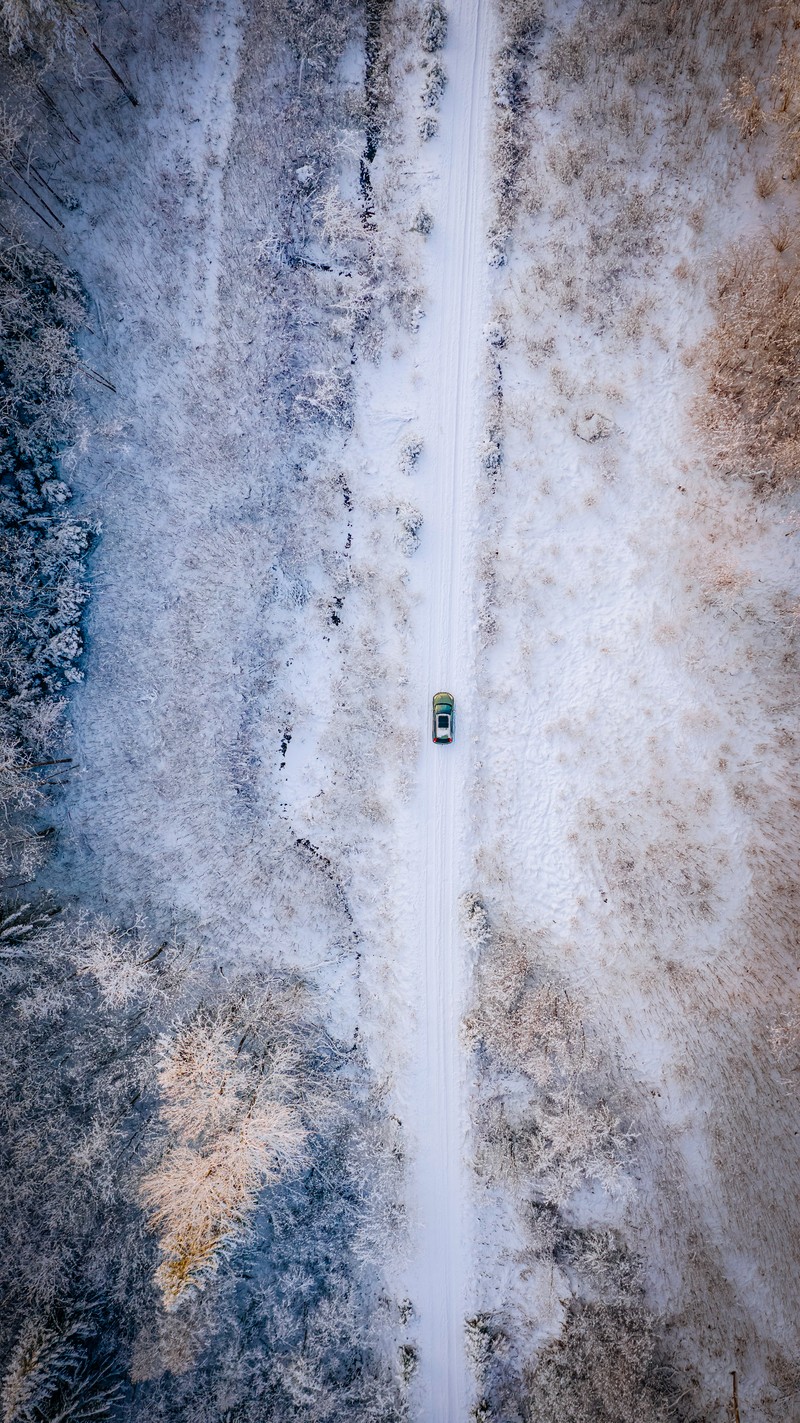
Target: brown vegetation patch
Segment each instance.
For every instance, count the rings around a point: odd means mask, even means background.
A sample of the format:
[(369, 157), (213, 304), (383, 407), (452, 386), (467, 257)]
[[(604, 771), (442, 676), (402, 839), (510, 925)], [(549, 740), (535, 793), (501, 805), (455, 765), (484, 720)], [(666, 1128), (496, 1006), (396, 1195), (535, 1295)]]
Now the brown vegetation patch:
[(707, 391), (699, 403), (697, 415), (714, 461), (724, 471), (749, 476), (760, 490), (796, 486), (800, 472), (800, 259), (792, 248), (775, 255), (756, 243), (735, 246), (720, 267), (712, 303), (718, 322), (701, 347), (707, 369)]
[(685, 1416), (672, 1387), (672, 1376), (661, 1355), (651, 1317), (638, 1301), (622, 1300), (613, 1302), (575, 1303), (571, 1306), (560, 1338), (545, 1351), (526, 1379), (529, 1391), (525, 1412), (526, 1423), (552, 1423), (556, 1420), (579, 1420), (586, 1423), (661, 1423)]

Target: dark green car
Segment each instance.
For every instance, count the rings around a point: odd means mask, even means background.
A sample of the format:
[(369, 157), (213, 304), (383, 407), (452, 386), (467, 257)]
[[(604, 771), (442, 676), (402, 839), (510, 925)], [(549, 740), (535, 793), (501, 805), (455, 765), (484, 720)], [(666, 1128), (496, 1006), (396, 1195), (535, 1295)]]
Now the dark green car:
[(455, 717), (453, 696), (445, 691), (433, 695), (433, 742), (439, 744), (452, 743), (454, 739)]

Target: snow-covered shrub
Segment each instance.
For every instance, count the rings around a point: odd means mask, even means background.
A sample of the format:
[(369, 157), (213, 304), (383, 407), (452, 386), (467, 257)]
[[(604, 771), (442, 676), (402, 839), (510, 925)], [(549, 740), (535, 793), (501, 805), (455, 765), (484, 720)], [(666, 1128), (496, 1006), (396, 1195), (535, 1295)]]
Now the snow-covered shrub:
[(729, 115), (739, 128), (740, 137), (746, 141), (752, 139), (761, 132), (765, 124), (765, 115), (756, 86), (749, 76), (741, 75), (732, 90), (727, 93), (722, 105), (723, 112)]
[(570, 422), (573, 433), (585, 443), (592, 443), (609, 438), (616, 428), (611, 418), (595, 410), (586, 410), (579, 415), (575, 415)]
[(403, 473), (411, 473), (417, 464), (424, 448), (424, 443), (421, 437), (415, 436), (405, 442), (402, 448), (400, 456), (400, 467)]
[(639, 1301), (612, 1303), (583, 1301), (571, 1303), (560, 1338), (542, 1353), (536, 1364), (525, 1372), (525, 1418), (530, 1423), (570, 1423), (579, 1417), (582, 1423), (667, 1423), (667, 1420), (696, 1416), (687, 1398), (682, 1408), (672, 1373), (666, 1363), (655, 1332), (654, 1320)]
[(770, 242), (777, 253), (783, 253), (794, 239), (795, 231), (794, 226), (785, 213), (781, 214), (775, 223), (769, 226), (767, 230)]
[(581, 178), (590, 160), (596, 153), (595, 146), (583, 139), (573, 141), (563, 138), (549, 146), (547, 157), (548, 165), (558, 181), (567, 186)]
[[(540, 1199), (563, 1205), (584, 1182), (591, 1180), (613, 1193), (621, 1178), (628, 1132), (605, 1099), (598, 1063), (587, 1047), (584, 1023), (578, 1002), (557, 981), (536, 948), (509, 934), (492, 933), (481, 905), (473, 900), (467, 918), (477, 921), (482, 951), (476, 971), (474, 1006), (467, 1019), (467, 1033), (489, 1076), (509, 1074), (505, 1091), (491, 1090), (478, 1108), (481, 1147), (478, 1152), (487, 1173), (514, 1178)], [(525, 1079), (526, 1091), (519, 1090), (519, 1076)]]
[(419, 510), (409, 503), (405, 502), (395, 509), (399, 525), (397, 537), (399, 545), (405, 556), (409, 557), (415, 552), (419, 545), (423, 519)]
[(480, 461), (483, 470), (489, 477), (493, 484), (503, 465), (503, 449), (500, 431), (496, 429), (491, 429), (484, 438), (480, 448)]
[(78, 44), (95, 18), (94, 5), (82, 0), (41, 0), (0, 0), (0, 25), (4, 31), (9, 51), (13, 53), (27, 47), (39, 52), (50, 65), (59, 54), (66, 54), (74, 60)]
[(439, 61), (435, 61), (427, 68), (422, 93), (422, 101), (425, 108), (437, 110), (440, 104), (447, 82), (447, 74)]
[(425, 142), (431, 140), (436, 137), (439, 131), (439, 121), (437, 116), (429, 113), (421, 115), (419, 122), (419, 133), (421, 140)]
[(776, 66), (770, 78), (770, 106), (766, 117), (770, 126), (777, 134), (779, 157), (786, 166), (790, 178), (794, 181), (800, 174), (800, 57), (796, 48), (783, 42)]
[(631, 1136), (607, 1100), (614, 1074), (591, 1035), (584, 1006), (550, 963), (542, 942), (493, 928), (482, 902), (473, 894), (461, 904), (464, 920), (475, 925), (480, 948), (475, 975), (475, 998), (465, 1025), (478, 1082), (473, 1112), (478, 1177), (487, 1188), (512, 1194), (523, 1244), (519, 1257), (526, 1279), (543, 1269), (558, 1280), (558, 1295), (567, 1307), (557, 1340), (534, 1354), (511, 1313), (482, 1313), (467, 1321), (467, 1344), (485, 1419), (590, 1420), (595, 1423), (666, 1423), (679, 1393), (665, 1364), (658, 1323), (645, 1309), (641, 1268), (618, 1230), (577, 1225), (579, 1203), (588, 1189), (613, 1197), (620, 1188), (627, 1191), (625, 1169)]
[(645, 1306), (641, 1284), (635, 1266), (624, 1250), (618, 1251), (621, 1283), (590, 1275), (590, 1256), (593, 1245), (558, 1218), (547, 1250), (527, 1259), (533, 1273), (532, 1258), (542, 1260), (561, 1280), (559, 1292), (566, 1310), (557, 1338), (526, 1358), (525, 1345), (500, 1314), (483, 1314), (468, 1322), (468, 1352), (481, 1396), (481, 1417), (490, 1423), (511, 1417), (546, 1423), (659, 1423), (696, 1416), (685, 1381), (678, 1385), (676, 1372), (670, 1365), (661, 1324)]
[(423, 298), (424, 294), (423, 290), (408, 278), (399, 262), (392, 264), (392, 270), (387, 273), (387, 284), (385, 294), (389, 313), (400, 329), (413, 333), (418, 330), (424, 314)]
[(415, 216), (411, 226), (411, 230), (423, 236), (428, 236), (433, 228), (433, 216), (427, 209), (420, 207)]
[(589, 37), (584, 26), (576, 26), (556, 33), (548, 49), (545, 70), (551, 80), (579, 85), (585, 81), (589, 52)]
[(278, 178), (283, 170), (285, 142), (304, 160), (292, 163), (290, 184), (276, 182), (271, 197), (280, 216), (271, 226), (282, 233), (260, 241), (257, 271), (252, 273), (271, 311), (272, 344), (269, 385), (281, 392), (281, 414), (290, 415), (290, 423), (350, 429), (352, 358), (379, 359), (387, 325), (387, 311), (395, 318), (411, 301), (400, 236), (391, 241), (386, 225), (379, 230), (375, 215), (384, 199), (378, 187), (373, 188), (371, 170), (385, 124), (392, 116), (392, 36), (385, 7), (373, 6), (367, 13), (365, 90), (357, 105), (343, 112), (335, 66), (352, 36), (351, 14), (342, 0), (321, 11), (307, 0), (295, 5), (282, 2), (250, 15), (246, 64), (261, 72), (273, 62), (276, 31), (281, 35), (289, 63), (297, 69), (297, 91), (288, 87), (279, 138), (273, 119), (250, 120), (259, 130), (252, 149), (258, 153), (259, 182), (265, 165)]
[(491, 927), (489, 917), (485, 907), (480, 898), (473, 893), (466, 893), (461, 899), (459, 906), (462, 931), (475, 952), (479, 952), (491, 942)]
[(493, 1360), (506, 1351), (508, 1344), (506, 1333), (495, 1315), (484, 1312), (468, 1317), (465, 1323), (465, 1341), (467, 1357), (480, 1389), (485, 1385), (487, 1374)]
[(415, 1346), (407, 1344), (401, 1346), (399, 1353), (401, 1372), (405, 1384), (409, 1384), (416, 1372), (419, 1363), (418, 1352)]
[(783, 1080), (793, 1092), (797, 1093), (800, 1069), (800, 1009), (796, 1009), (782, 1015), (771, 1034), (771, 1045)]
[(434, 53), (443, 48), (446, 42), (448, 25), (448, 13), (441, 0), (430, 0), (423, 13), (423, 24), (421, 42), (423, 50), (429, 53)]
[(309, 371), (303, 383), (303, 387), (295, 398), (295, 406), (299, 413), (303, 408), (329, 428), (347, 430), (351, 428), (353, 417), (353, 381), (349, 367), (337, 364), (332, 364), (326, 368)]
[(503, 266), (520, 192), (520, 168), (527, 151), (522, 128), (527, 92), (527, 70), (533, 55), (535, 42), (542, 24), (543, 10), (539, 0), (502, 0), (501, 15), (504, 28), (502, 41), (494, 62), (492, 78), (495, 109), (492, 142), (494, 163), (492, 182), (495, 210), (490, 230), (490, 248), (492, 265)]

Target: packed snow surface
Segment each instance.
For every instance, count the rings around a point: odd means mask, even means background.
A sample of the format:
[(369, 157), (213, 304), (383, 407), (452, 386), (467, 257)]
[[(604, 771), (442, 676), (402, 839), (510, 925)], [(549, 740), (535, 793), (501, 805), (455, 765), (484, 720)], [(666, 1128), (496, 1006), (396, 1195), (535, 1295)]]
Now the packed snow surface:
[(464, 947), (459, 931), (458, 900), (465, 887), (464, 824), (468, 812), (465, 779), (472, 739), (473, 610), (465, 552), (473, 534), (475, 470), (479, 431), (481, 334), (487, 311), (485, 242), (487, 97), (491, 36), (489, 6), (482, 0), (467, 0), (453, 13), (447, 47), (448, 87), (442, 106), (440, 140), (436, 157), (436, 224), (427, 249), (431, 279), (427, 317), (419, 339), (420, 423), (427, 449), (425, 488), (420, 497), (425, 536), (415, 575), (423, 598), (417, 615), (423, 624), (412, 675), (419, 690), (452, 692), (456, 706), (456, 736), (452, 746), (432, 745), (430, 704), (420, 697), (419, 732), (423, 753), (415, 804), (418, 860), (419, 1032), (412, 1106), (416, 1145), (415, 1180), (418, 1230), (415, 1298), (419, 1309), (422, 1418), (441, 1423), (466, 1416), (468, 1395), (464, 1354), (464, 1330), (470, 1274), (470, 1216), (465, 1174), (468, 1147), (464, 1060), (459, 1029), (465, 1002)]

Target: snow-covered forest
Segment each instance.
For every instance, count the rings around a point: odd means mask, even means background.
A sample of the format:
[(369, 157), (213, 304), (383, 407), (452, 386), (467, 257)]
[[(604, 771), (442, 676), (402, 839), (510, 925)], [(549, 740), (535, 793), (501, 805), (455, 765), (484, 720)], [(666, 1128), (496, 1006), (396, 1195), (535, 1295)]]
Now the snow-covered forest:
[[(800, 426), (800, 6), (786, 0), (143, 0), (0, 0), (1, 869), (0, 1398), (3, 1423), (279, 1423), (786, 1423), (800, 1416), (798, 681)], [(431, 695), (446, 687), (456, 698), (455, 742), (431, 745)]]

